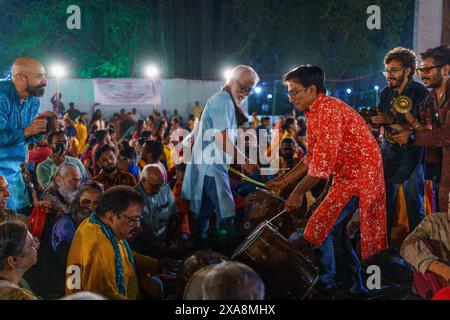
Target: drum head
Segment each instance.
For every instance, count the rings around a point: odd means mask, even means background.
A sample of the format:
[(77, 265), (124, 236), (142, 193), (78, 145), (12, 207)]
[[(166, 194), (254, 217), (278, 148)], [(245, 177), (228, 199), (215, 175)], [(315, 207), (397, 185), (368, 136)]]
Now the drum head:
[(195, 272), (202, 268), (206, 266), (217, 264), (224, 261), (228, 261), (230, 259), (228, 257), (220, 253), (215, 252), (210, 250), (199, 250), (192, 255), (185, 259), (180, 268), (177, 274), (177, 297), (182, 298), (185, 288), (186, 284), (191, 278)]
[(196, 271), (194, 274), (187, 283), (183, 293), (183, 300), (201, 300), (203, 299), (202, 290), (203, 281), (204, 281), (208, 273), (214, 266), (215, 265), (208, 265)]
[(270, 229), (272, 232), (277, 234), (284, 239), (285, 239), (270, 222), (266, 221), (264, 221), (258, 225), (244, 241), (234, 252), (231, 258), (232, 259), (234, 259), (246, 250), (252, 245), (265, 229)]

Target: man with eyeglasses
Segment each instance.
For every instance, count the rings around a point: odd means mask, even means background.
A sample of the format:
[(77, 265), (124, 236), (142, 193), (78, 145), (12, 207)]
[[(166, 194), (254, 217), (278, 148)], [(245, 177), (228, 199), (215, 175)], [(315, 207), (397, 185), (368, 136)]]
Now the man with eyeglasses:
[[(41, 247), (38, 253), (38, 263), (30, 269), (26, 276), (31, 285), (38, 294), (44, 298), (49, 299), (57, 298), (58, 294), (62, 294), (60, 287), (58, 290), (58, 281), (53, 281), (58, 272), (58, 265), (51, 246), (51, 242), (52, 230), (57, 220), (69, 212), (69, 209), (76, 197), (80, 188), (81, 176), (78, 166), (66, 163), (59, 166), (53, 177), (52, 182), (42, 196), (42, 200), (46, 200), (49, 205), (45, 213), (45, 219), (40, 237)], [(34, 224), (31, 229), (36, 227)]]
[[(88, 291), (98, 293), (108, 299), (118, 300), (135, 299), (139, 298), (139, 287), (138, 274), (152, 275), (156, 274), (158, 269), (165, 267), (165, 261), (141, 255), (131, 250), (128, 241), (140, 226), (142, 212), (145, 202), (141, 194), (130, 187), (124, 186), (114, 186), (104, 193), (98, 204), (94, 214), (80, 224), (70, 247), (67, 262), (67, 272), (66, 291), (67, 295), (82, 291)], [(73, 270), (80, 270), (80, 273), (73, 273)]]
[[(426, 147), (426, 176), (432, 180), (439, 182), (438, 189), (439, 197), (439, 210), (444, 211), (448, 202), (448, 195), (450, 191), (450, 83), (449, 79), (450, 67), (450, 47), (445, 45), (426, 50), (421, 56), (421, 66), (417, 69), (417, 73), (424, 83), (426, 87), (431, 89), (430, 95), (425, 99), (421, 105), (420, 116), (409, 113), (405, 114), (406, 118), (410, 127), (407, 132), (415, 131), (410, 135), (415, 136), (414, 145), (419, 146)], [(405, 144), (407, 140), (401, 136), (393, 138), (399, 143)]]
[(291, 71), (284, 76), (283, 81), (288, 88), (289, 100), (296, 109), (305, 113), (308, 125), (308, 152), (299, 164), (286, 174), (268, 182), (265, 186), (272, 190), (283, 189), (291, 185), (296, 184), (284, 207), (288, 214), (302, 205), (304, 195), (320, 182), (333, 176), (333, 183), (326, 196), (308, 220), (304, 233), (304, 239), (314, 246), (321, 272), (319, 290), (328, 297), (340, 290), (336, 278), (338, 265), (345, 271), (345, 292), (352, 294), (360, 294), (366, 292), (361, 276), (361, 265), (348, 237), (343, 231), (345, 220), (352, 216), (359, 207), (361, 216), (361, 255), (364, 260), (387, 248), (386, 229), (386, 215), (384, 181), (381, 155), (378, 145), (369, 128), (356, 111), (341, 101), (326, 94), (324, 74), (321, 68), (313, 65), (303, 65)]
[(47, 120), (38, 116), (40, 105), (39, 97), (43, 96), (47, 82), (45, 69), (40, 62), (31, 58), (20, 57), (16, 60), (12, 67), (12, 80), (4, 80), (0, 81), (0, 175), (4, 176), (10, 184), (9, 189), (11, 195), (8, 202), (8, 208), (18, 212), (23, 208), (29, 207), (30, 203), (22, 177), (20, 165), (26, 161), (27, 149), (27, 144), (35, 143), (43, 139), (43, 134), (46, 130)]
[[(75, 234), (76, 230), (83, 220), (89, 217), (95, 210), (103, 193), (102, 186), (95, 182), (90, 182), (80, 188), (75, 200), (70, 204), (70, 208), (68, 212), (57, 220), (53, 226), (49, 244), (51, 244), (51, 249), (41, 262), (46, 279), (46, 290), (51, 292), (53, 298), (64, 296), (65, 288), (65, 275), (67, 258), (71, 243)], [(49, 296), (48, 292), (45, 296)]]
[(178, 211), (174, 196), (168, 184), (164, 181), (164, 177), (158, 166), (154, 164), (145, 165), (140, 177), (140, 182), (133, 188), (137, 191), (144, 197), (145, 201), (142, 217), (143, 218), (141, 231), (136, 236), (132, 243), (132, 248), (142, 254), (150, 255), (158, 258), (167, 257), (176, 258), (181, 251), (181, 247), (175, 248), (176, 244), (169, 241), (168, 236), (170, 228), (169, 221), (172, 221)]
[(77, 166), (80, 171), (82, 178), (82, 183), (88, 181), (90, 177), (81, 161), (77, 158), (71, 157), (67, 155), (68, 145), (68, 141), (67, 134), (63, 131), (55, 131), (48, 134), (47, 140), (52, 152), (52, 155), (38, 165), (36, 169), (37, 179), (40, 186), (44, 191), (50, 185), (54, 174), (62, 164), (71, 164)]
[[(413, 230), (425, 216), (424, 207), (424, 171), (423, 158), (424, 152), (423, 148), (409, 144), (393, 144), (384, 139), (381, 146), (383, 159), (386, 190), (388, 238), (391, 242), (391, 232), (394, 221), (397, 195), (399, 185), (403, 184), (408, 216), (409, 230)], [(384, 61), (386, 71), (384, 73), (388, 86), (383, 89), (380, 95), (379, 115), (371, 117), (372, 123), (384, 125), (384, 130), (390, 130), (389, 125), (396, 124), (403, 126), (408, 126), (404, 115), (394, 111), (392, 107), (393, 100), (400, 96), (408, 96), (413, 101), (412, 112), (416, 117), (419, 113), (419, 105), (429, 93), (424, 86), (413, 79), (416, 67), (416, 54), (407, 48), (397, 47), (386, 54)], [(411, 140), (410, 131), (403, 131), (399, 134)]]
[[(211, 97), (206, 104), (193, 136), (194, 141), (190, 159), (184, 159), (187, 164), (182, 191), (182, 197), (190, 201), (190, 210), (197, 215), (197, 221), (195, 241), (198, 248), (206, 246), (210, 214), (215, 211), (216, 217), (216, 225), (214, 230), (219, 238), (219, 246), (226, 243), (232, 246), (234, 228), (233, 219), (235, 215), (235, 207), (230, 185), (227, 164), (237, 163), (236, 159), (240, 159), (243, 163), (244, 172), (251, 173), (258, 169), (254, 158), (252, 163), (245, 155), (243, 151), (236, 147), (237, 135), (237, 128), (248, 120), (243, 112), (241, 107), (260, 80), (257, 74), (250, 66), (239, 65), (232, 70), (222, 90)], [(221, 233), (218, 229), (222, 229)]]

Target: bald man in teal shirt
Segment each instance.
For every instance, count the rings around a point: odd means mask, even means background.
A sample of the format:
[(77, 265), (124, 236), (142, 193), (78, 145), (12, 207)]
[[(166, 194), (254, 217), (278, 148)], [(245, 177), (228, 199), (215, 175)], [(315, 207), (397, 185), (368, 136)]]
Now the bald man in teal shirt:
[(14, 63), (12, 69), (12, 80), (4, 80), (0, 81), (0, 175), (5, 177), (9, 184), (9, 191), (11, 195), (8, 201), (7, 208), (17, 211), (30, 205), (30, 201), (21, 173), (21, 164), (27, 160), (27, 144), (31, 143), (35, 143), (43, 139), (47, 123), (46, 119), (37, 118), (39, 113), (40, 103), (39, 99), (44, 93), (47, 82), (45, 69), (41, 63), (31, 58), (20, 57)]

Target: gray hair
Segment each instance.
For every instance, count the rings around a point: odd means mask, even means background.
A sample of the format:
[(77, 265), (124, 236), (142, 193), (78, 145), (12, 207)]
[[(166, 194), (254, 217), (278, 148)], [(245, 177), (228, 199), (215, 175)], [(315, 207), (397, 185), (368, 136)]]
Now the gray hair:
[(231, 70), (230, 75), (226, 81), (225, 85), (227, 85), (233, 80), (239, 80), (243, 75), (247, 73), (251, 73), (255, 79), (255, 83), (259, 83), (260, 79), (258, 75), (254, 69), (249, 66), (243, 65), (238, 65)]
[(65, 177), (69, 169), (75, 169), (79, 171), (81, 176), (81, 174), (80, 170), (76, 165), (68, 163), (63, 163), (63, 164), (59, 166), (53, 177), (54, 178), (58, 176)]
[(156, 164), (149, 164), (145, 166), (142, 171), (139, 178), (140, 178), (140, 182), (143, 178), (148, 179), (149, 179), (149, 175), (151, 171), (156, 170), (161, 173), (162, 176), (163, 174), (163, 172), (162, 172), (160, 167)]
[(265, 286), (259, 275), (254, 270), (248, 266), (239, 262), (231, 261), (227, 261), (216, 265), (208, 272), (202, 285), (202, 295), (204, 300), (263, 300), (265, 293)]

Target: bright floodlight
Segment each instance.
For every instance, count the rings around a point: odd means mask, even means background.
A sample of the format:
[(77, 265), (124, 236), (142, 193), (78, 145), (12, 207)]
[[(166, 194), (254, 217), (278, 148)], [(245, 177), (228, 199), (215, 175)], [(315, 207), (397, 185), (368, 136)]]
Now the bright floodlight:
[(59, 78), (59, 77), (63, 77), (65, 74), (65, 70), (64, 66), (57, 64), (50, 66), (50, 71), (52, 76)]
[(351, 94), (352, 93), (352, 89), (348, 88), (347, 91), (348, 94)]
[(267, 99), (272, 99), (273, 95), (272, 94), (268, 94), (267, 97)]
[(258, 86), (258, 87), (255, 88), (255, 92), (256, 94), (260, 94), (262, 92), (262, 88)]
[(227, 68), (229, 69), (225, 69), (223, 73), (224, 78), (228, 81), (229, 78), (231, 77), (232, 69)]
[(379, 90), (379, 86), (377, 85), (373, 87), (375, 88), (374, 89), (377, 91)]
[(150, 65), (145, 68), (145, 72), (146, 76), (150, 78), (154, 78), (158, 76), (159, 75), (159, 71), (157, 67), (153, 65)]

